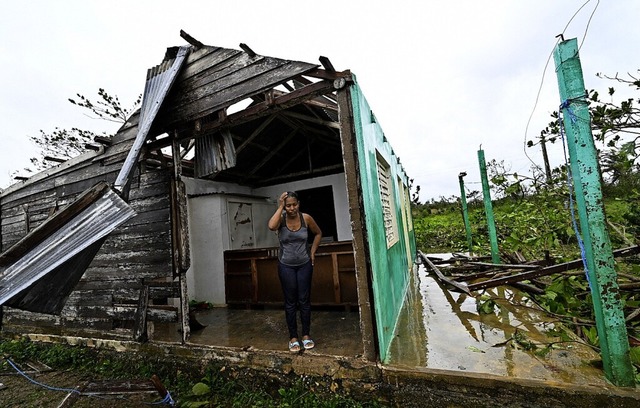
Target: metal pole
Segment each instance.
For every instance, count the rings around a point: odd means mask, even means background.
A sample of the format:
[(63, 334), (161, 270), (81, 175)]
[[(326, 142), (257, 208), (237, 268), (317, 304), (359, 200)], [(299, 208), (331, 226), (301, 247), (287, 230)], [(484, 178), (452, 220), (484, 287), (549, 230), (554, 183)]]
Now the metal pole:
[(484, 152), (481, 148), (478, 152), (478, 158), (482, 183), (484, 204), (491, 249), (492, 261), (495, 265), (501, 263), (499, 253), (495, 223), (491, 199), (490, 190), (488, 182)]
[(458, 174), (460, 188), (462, 209), (463, 220), (465, 228), (467, 242), (468, 248), (470, 254), (473, 252), (471, 228), (469, 219), (467, 203), (463, 177), (467, 175), (466, 171)]
[(629, 345), (618, 285), (610, 239), (606, 225), (597, 156), (590, 125), (590, 118), (576, 38), (559, 43), (554, 52), (554, 58), (562, 104), (561, 108), (569, 153), (574, 188), (587, 267), (587, 272), (591, 289), (596, 322), (605, 374), (612, 383), (619, 386), (634, 386), (634, 376), (629, 354)]

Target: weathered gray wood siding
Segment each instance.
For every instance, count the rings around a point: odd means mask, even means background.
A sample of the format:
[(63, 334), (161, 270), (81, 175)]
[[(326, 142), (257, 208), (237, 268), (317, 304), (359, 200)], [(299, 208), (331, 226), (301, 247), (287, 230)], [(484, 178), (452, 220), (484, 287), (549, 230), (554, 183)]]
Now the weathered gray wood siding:
[(308, 71), (315, 69), (317, 65), (303, 62), (286, 60), (259, 55), (251, 56), (242, 51), (217, 47), (206, 46), (190, 53), (183, 69), (177, 78), (156, 120), (156, 125), (162, 128), (171, 128), (216, 112), (253, 95), (257, 95)]
[[(105, 242), (69, 298), (60, 316), (32, 313), (4, 307), (3, 329), (8, 330), (38, 332), (76, 333), (91, 329), (93, 337), (130, 337), (142, 284), (148, 285), (152, 304), (167, 304), (168, 299), (178, 297), (172, 278), (169, 197), (169, 170), (165, 169), (136, 171), (131, 187), (130, 204), (137, 213), (135, 217), (113, 232)], [(41, 223), (55, 210), (74, 200), (76, 196), (100, 181), (113, 183), (136, 136), (138, 116), (134, 116), (131, 121), (123, 126), (102, 154), (38, 181), (29, 183), (0, 197), (0, 228), (2, 250), (7, 249)], [(152, 320), (177, 320), (176, 312), (169, 308), (163, 308), (154, 314), (152, 306), (148, 318)]]

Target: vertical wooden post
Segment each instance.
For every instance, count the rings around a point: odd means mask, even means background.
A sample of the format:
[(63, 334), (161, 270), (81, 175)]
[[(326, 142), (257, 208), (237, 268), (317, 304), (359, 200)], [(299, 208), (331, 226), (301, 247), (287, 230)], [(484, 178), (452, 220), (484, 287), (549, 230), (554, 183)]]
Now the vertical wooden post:
[(186, 193), (184, 183), (181, 179), (182, 173), (182, 158), (180, 152), (180, 145), (177, 139), (177, 135), (174, 135), (172, 142), (173, 174), (171, 179), (170, 190), (172, 246), (172, 255), (173, 275), (179, 279), (180, 287), (180, 314), (182, 330), (182, 339), (183, 343), (187, 342), (190, 336), (189, 315), (189, 303), (186, 279), (186, 273), (190, 265), (189, 244)]
[(472, 236), (471, 229), (468, 212), (468, 208), (467, 203), (463, 177), (466, 176), (466, 172), (462, 172), (458, 175), (460, 188), (463, 220), (465, 229), (468, 249), (471, 255), (472, 251), (473, 253)]
[(360, 322), (363, 345), (363, 356), (370, 361), (375, 361), (377, 356), (376, 343), (376, 334), (372, 298), (372, 284), (370, 279), (366, 256), (367, 248), (365, 237), (365, 224), (364, 215), (361, 209), (362, 204), (358, 194), (361, 190), (359, 178), (357, 150), (355, 137), (354, 116), (350, 86), (337, 90), (337, 97), (340, 128), (340, 134), (343, 152), (343, 157), (352, 231), (356, 281)]
[(483, 191), (483, 196), (489, 236), (491, 249), (492, 262), (496, 264), (501, 263), (499, 253), (495, 223), (489, 186), (488, 182), (485, 158), (483, 149), (479, 149), (477, 153), (480, 169)]
[(545, 169), (546, 181), (547, 185), (552, 183), (552, 175), (549, 160), (548, 154), (546, 146), (546, 140), (544, 136), (545, 135), (541, 135), (540, 142), (543, 158)]
[(138, 307), (135, 313), (134, 319), (133, 340), (139, 342), (145, 342), (148, 340), (147, 327), (147, 312), (149, 301), (149, 286), (145, 283), (143, 279), (139, 279), (140, 289)]
[(629, 354), (629, 344), (614, 264), (614, 260), (604, 212), (600, 173), (596, 151), (591, 130), (591, 124), (576, 38), (558, 43), (554, 52), (554, 56), (561, 101), (561, 108), (569, 153), (573, 182), (581, 229), (589, 281), (591, 289), (602, 358), (606, 376), (615, 386), (634, 386), (634, 376)]

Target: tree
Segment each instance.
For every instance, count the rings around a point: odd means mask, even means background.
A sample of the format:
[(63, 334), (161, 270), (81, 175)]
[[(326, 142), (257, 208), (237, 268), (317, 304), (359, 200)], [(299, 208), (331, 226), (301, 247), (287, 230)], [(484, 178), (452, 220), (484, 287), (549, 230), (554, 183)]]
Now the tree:
[[(37, 145), (40, 151), (38, 156), (30, 159), (31, 166), (23, 169), (26, 173), (32, 173), (51, 167), (61, 161), (75, 157), (87, 151), (86, 144), (93, 142), (96, 136), (111, 137), (105, 131), (100, 135), (94, 132), (77, 128), (63, 129), (56, 127), (52, 132), (46, 132), (40, 129), (40, 134), (36, 136), (29, 136), (30, 140)], [(98, 91), (98, 98), (95, 103), (83, 95), (78, 93), (76, 99), (68, 98), (69, 102), (90, 111), (88, 115), (93, 118), (124, 124), (135, 110), (140, 106), (142, 96), (140, 95), (130, 108), (123, 108), (117, 96), (112, 96), (101, 87)], [(16, 175), (17, 171), (11, 174)]]
[[(589, 99), (591, 102), (590, 111), (592, 119), (592, 126), (594, 130), (594, 137), (598, 140), (604, 143), (609, 147), (615, 147), (620, 142), (631, 137), (631, 142), (635, 145), (634, 152), (637, 151), (637, 147), (640, 140), (640, 110), (638, 106), (640, 99), (629, 98), (621, 102), (618, 106), (612, 102), (605, 102), (601, 100), (598, 92), (592, 89), (589, 93)], [(616, 81), (631, 87), (634, 87), (636, 91), (640, 90), (640, 80), (629, 74), (627, 79), (619, 77), (617, 73), (613, 78), (600, 73), (599, 72), (598, 77)], [(607, 94), (611, 97), (616, 93), (615, 88), (609, 86)]]
[[(615, 87), (608, 87), (607, 93), (611, 101), (602, 101), (599, 91), (591, 90), (587, 92), (591, 122), (594, 140), (603, 145), (599, 151), (599, 160), (606, 188), (618, 186), (626, 188), (640, 186), (640, 177), (638, 165), (640, 157), (640, 99), (628, 98), (616, 104), (612, 99), (616, 92)], [(556, 110), (551, 115), (552, 120), (540, 133), (540, 140), (553, 143), (561, 136), (560, 116)], [(622, 78), (617, 74), (612, 77), (599, 73), (598, 78), (610, 80), (635, 88), (636, 91), (640, 90), (640, 80), (629, 73), (627, 78)], [(533, 147), (536, 143), (528, 140), (527, 147)]]

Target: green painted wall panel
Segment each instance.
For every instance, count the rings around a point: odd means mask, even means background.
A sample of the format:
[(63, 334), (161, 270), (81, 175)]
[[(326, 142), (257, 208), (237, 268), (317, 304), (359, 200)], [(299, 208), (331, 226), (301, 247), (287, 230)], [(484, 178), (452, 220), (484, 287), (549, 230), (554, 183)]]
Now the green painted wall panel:
[[(410, 276), (414, 267), (413, 261), (416, 253), (415, 240), (408, 200), (408, 178), (386, 138), (359, 86), (355, 84), (351, 89), (361, 184), (362, 191), (363, 211), (365, 217), (366, 237), (369, 250), (373, 288), (373, 298), (377, 331), (381, 360), (386, 361), (387, 353), (405, 297)], [(384, 205), (381, 193), (381, 179), (388, 180), (387, 189), (389, 205)], [(385, 221), (391, 222), (396, 239), (388, 241)], [(382, 163), (383, 173), (389, 177), (379, 176), (379, 163)], [(384, 216), (385, 208), (389, 210), (388, 217)]]

